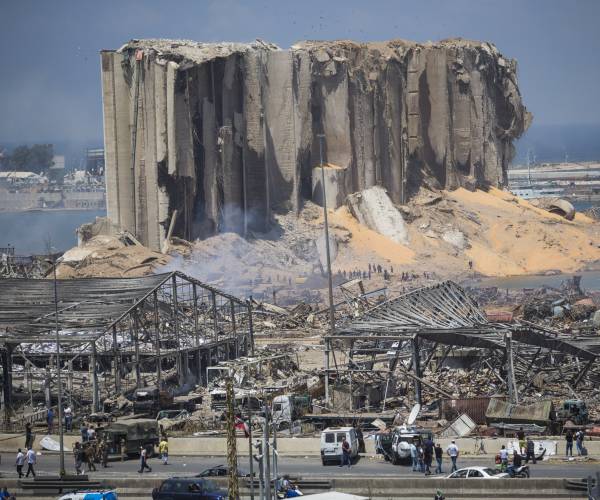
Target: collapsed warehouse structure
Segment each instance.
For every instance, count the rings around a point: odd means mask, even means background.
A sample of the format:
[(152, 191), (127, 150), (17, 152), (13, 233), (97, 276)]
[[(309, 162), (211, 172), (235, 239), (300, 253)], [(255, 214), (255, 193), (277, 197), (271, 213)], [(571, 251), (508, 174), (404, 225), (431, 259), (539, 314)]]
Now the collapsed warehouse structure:
[[(103, 400), (139, 387), (172, 385), (182, 390), (196, 383), (207, 385), (208, 368), (224, 361), (253, 353), (252, 305), (181, 273), (173, 272), (139, 278), (103, 278), (60, 280), (56, 281), (57, 303), (54, 294), (53, 280), (7, 279), (0, 288), (0, 336), (5, 426), (23, 426), (22, 420), (14, 416), (13, 409), (44, 402), (48, 408), (53, 405), (56, 392), (57, 370), (61, 373), (66, 400), (92, 411), (99, 411)], [(58, 328), (61, 352), (60, 367), (56, 362), (56, 332)]]
[[(452, 399), (464, 397), (469, 390), (476, 396), (508, 395), (511, 403), (537, 400), (536, 390), (560, 388), (553, 396), (599, 401), (600, 368), (596, 362), (600, 347), (600, 340), (594, 334), (577, 338), (525, 321), (510, 323), (491, 322), (465, 291), (453, 282), (445, 282), (432, 286), (415, 290), (377, 305), (358, 318), (342, 325), (336, 333), (325, 336), (325, 370), (330, 376), (334, 385), (348, 386), (351, 394), (356, 393), (355, 409), (365, 401), (361, 383), (378, 379), (382, 385), (383, 401), (397, 393), (396, 380), (414, 382), (412, 388), (404, 385), (405, 396), (411, 391), (416, 403), (430, 403), (442, 397)], [(455, 349), (474, 349), (478, 351), (474, 356), (465, 356), (457, 361), (469, 370), (465, 379), (458, 374), (460, 366), (447, 367)], [(326, 400), (330, 397), (329, 382), (326, 387)], [(478, 376), (479, 371), (487, 373), (481, 381)], [(348, 363), (337, 363), (345, 357)]]
[[(512, 141), (522, 135), (531, 118), (522, 104), (516, 77), (516, 62), (506, 58), (490, 43), (454, 39), (422, 44), (401, 40), (364, 43), (345, 41), (298, 43), (287, 50), (259, 41), (251, 44), (156, 40), (133, 40), (116, 51), (102, 51), (102, 70), (108, 218), (155, 251), (172, 235), (191, 240), (226, 230), (245, 234), (249, 230), (268, 230), (272, 211), (298, 211), (307, 198), (319, 202), (325, 194), (330, 207), (337, 208), (347, 195), (377, 185), (384, 187), (395, 204), (405, 204), (421, 186), (451, 189), (461, 186), (479, 187), (504, 185), (507, 166), (513, 155)], [(324, 187), (312, 169), (319, 164), (320, 138), (327, 174)]]

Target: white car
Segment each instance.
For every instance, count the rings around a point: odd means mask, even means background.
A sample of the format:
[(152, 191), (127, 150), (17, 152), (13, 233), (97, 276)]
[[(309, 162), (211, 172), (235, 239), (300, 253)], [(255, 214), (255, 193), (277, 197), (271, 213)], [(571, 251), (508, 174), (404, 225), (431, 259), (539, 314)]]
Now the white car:
[(508, 473), (503, 472), (487, 467), (474, 466), (460, 469), (450, 474), (447, 478), (463, 478), (489, 479), (496, 479), (509, 477)]

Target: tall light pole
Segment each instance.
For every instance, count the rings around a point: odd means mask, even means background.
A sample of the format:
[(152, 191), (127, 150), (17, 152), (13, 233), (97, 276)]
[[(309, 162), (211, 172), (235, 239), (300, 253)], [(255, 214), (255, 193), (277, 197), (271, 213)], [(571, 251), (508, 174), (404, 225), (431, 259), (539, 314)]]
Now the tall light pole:
[[(323, 158), (323, 144), (324, 134), (317, 134), (319, 141), (320, 164), (322, 181), (322, 194), (324, 217), (325, 242), (328, 280), (329, 308), (330, 330), (330, 335), (333, 335), (335, 331), (335, 325), (332, 278), (328, 223), (327, 202), (326, 198), (325, 177)], [(326, 339), (325, 348), (325, 393), (326, 405), (329, 401), (329, 341)]]
[(60, 337), (59, 328), (58, 305), (57, 277), (56, 272), (57, 259), (53, 256), (51, 261), (53, 268), (54, 301), (55, 309), (55, 322), (56, 344), (57, 385), (57, 397), (59, 437), (60, 463), (60, 468), (59, 473), (61, 478), (65, 476), (64, 449), (64, 444), (62, 400), (62, 386), (61, 375), (60, 352)]

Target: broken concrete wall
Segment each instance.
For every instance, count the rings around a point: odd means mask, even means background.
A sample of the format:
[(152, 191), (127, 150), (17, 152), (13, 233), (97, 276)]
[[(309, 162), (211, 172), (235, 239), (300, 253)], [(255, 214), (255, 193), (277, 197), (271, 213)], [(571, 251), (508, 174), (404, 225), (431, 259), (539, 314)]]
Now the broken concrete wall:
[(312, 169), (319, 164), (321, 138), (324, 162), (346, 169), (338, 193), (353, 193), (378, 185), (386, 189), (393, 203), (404, 204), (421, 185), (447, 189), (503, 184), (513, 151), (512, 143), (526, 128), (530, 117), (521, 102), (516, 80), (516, 62), (504, 58), (491, 44), (458, 39), (424, 44), (399, 40), (362, 44), (351, 42), (302, 42), (285, 51), (260, 41), (252, 44), (209, 44), (163, 40), (132, 41), (117, 51), (102, 53), (108, 212), (111, 220), (136, 234), (142, 242), (158, 249), (175, 214), (175, 235), (190, 239), (201, 238), (220, 231), (267, 230), (271, 211), (299, 211), (302, 200), (313, 197)]

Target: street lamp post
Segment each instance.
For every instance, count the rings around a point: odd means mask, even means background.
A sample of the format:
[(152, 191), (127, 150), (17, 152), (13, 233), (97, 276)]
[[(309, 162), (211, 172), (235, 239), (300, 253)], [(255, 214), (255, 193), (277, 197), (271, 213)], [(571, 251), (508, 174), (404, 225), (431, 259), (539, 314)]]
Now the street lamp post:
[(60, 461), (60, 468), (59, 473), (61, 478), (65, 476), (64, 449), (63, 417), (62, 404), (62, 385), (61, 376), (60, 353), (60, 338), (58, 312), (58, 299), (57, 282), (56, 267), (57, 261), (55, 257), (52, 258), (54, 293), (55, 317), (56, 343), (56, 354), (57, 376), (57, 397), (59, 437)]
[[(330, 329), (330, 335), (333, 335), (335, 331), (335, 319), (334, 312), (333, 291), (331, 265), (330, 249), (328, 225), (328, 219), (326, 193), (325, 182), (325, 177), (323, 159), (323, 144), (324, 134), (317, 134), (319, 141), (320, 164), (322, 180), (322, 195), (324, 214), (325, 243), (328, 280), (329, 309)], [(325, 349), (326, 362), (325, 371), (325, 397), (327, 405), (329, 401), (329, 342), (326, 340)]]

